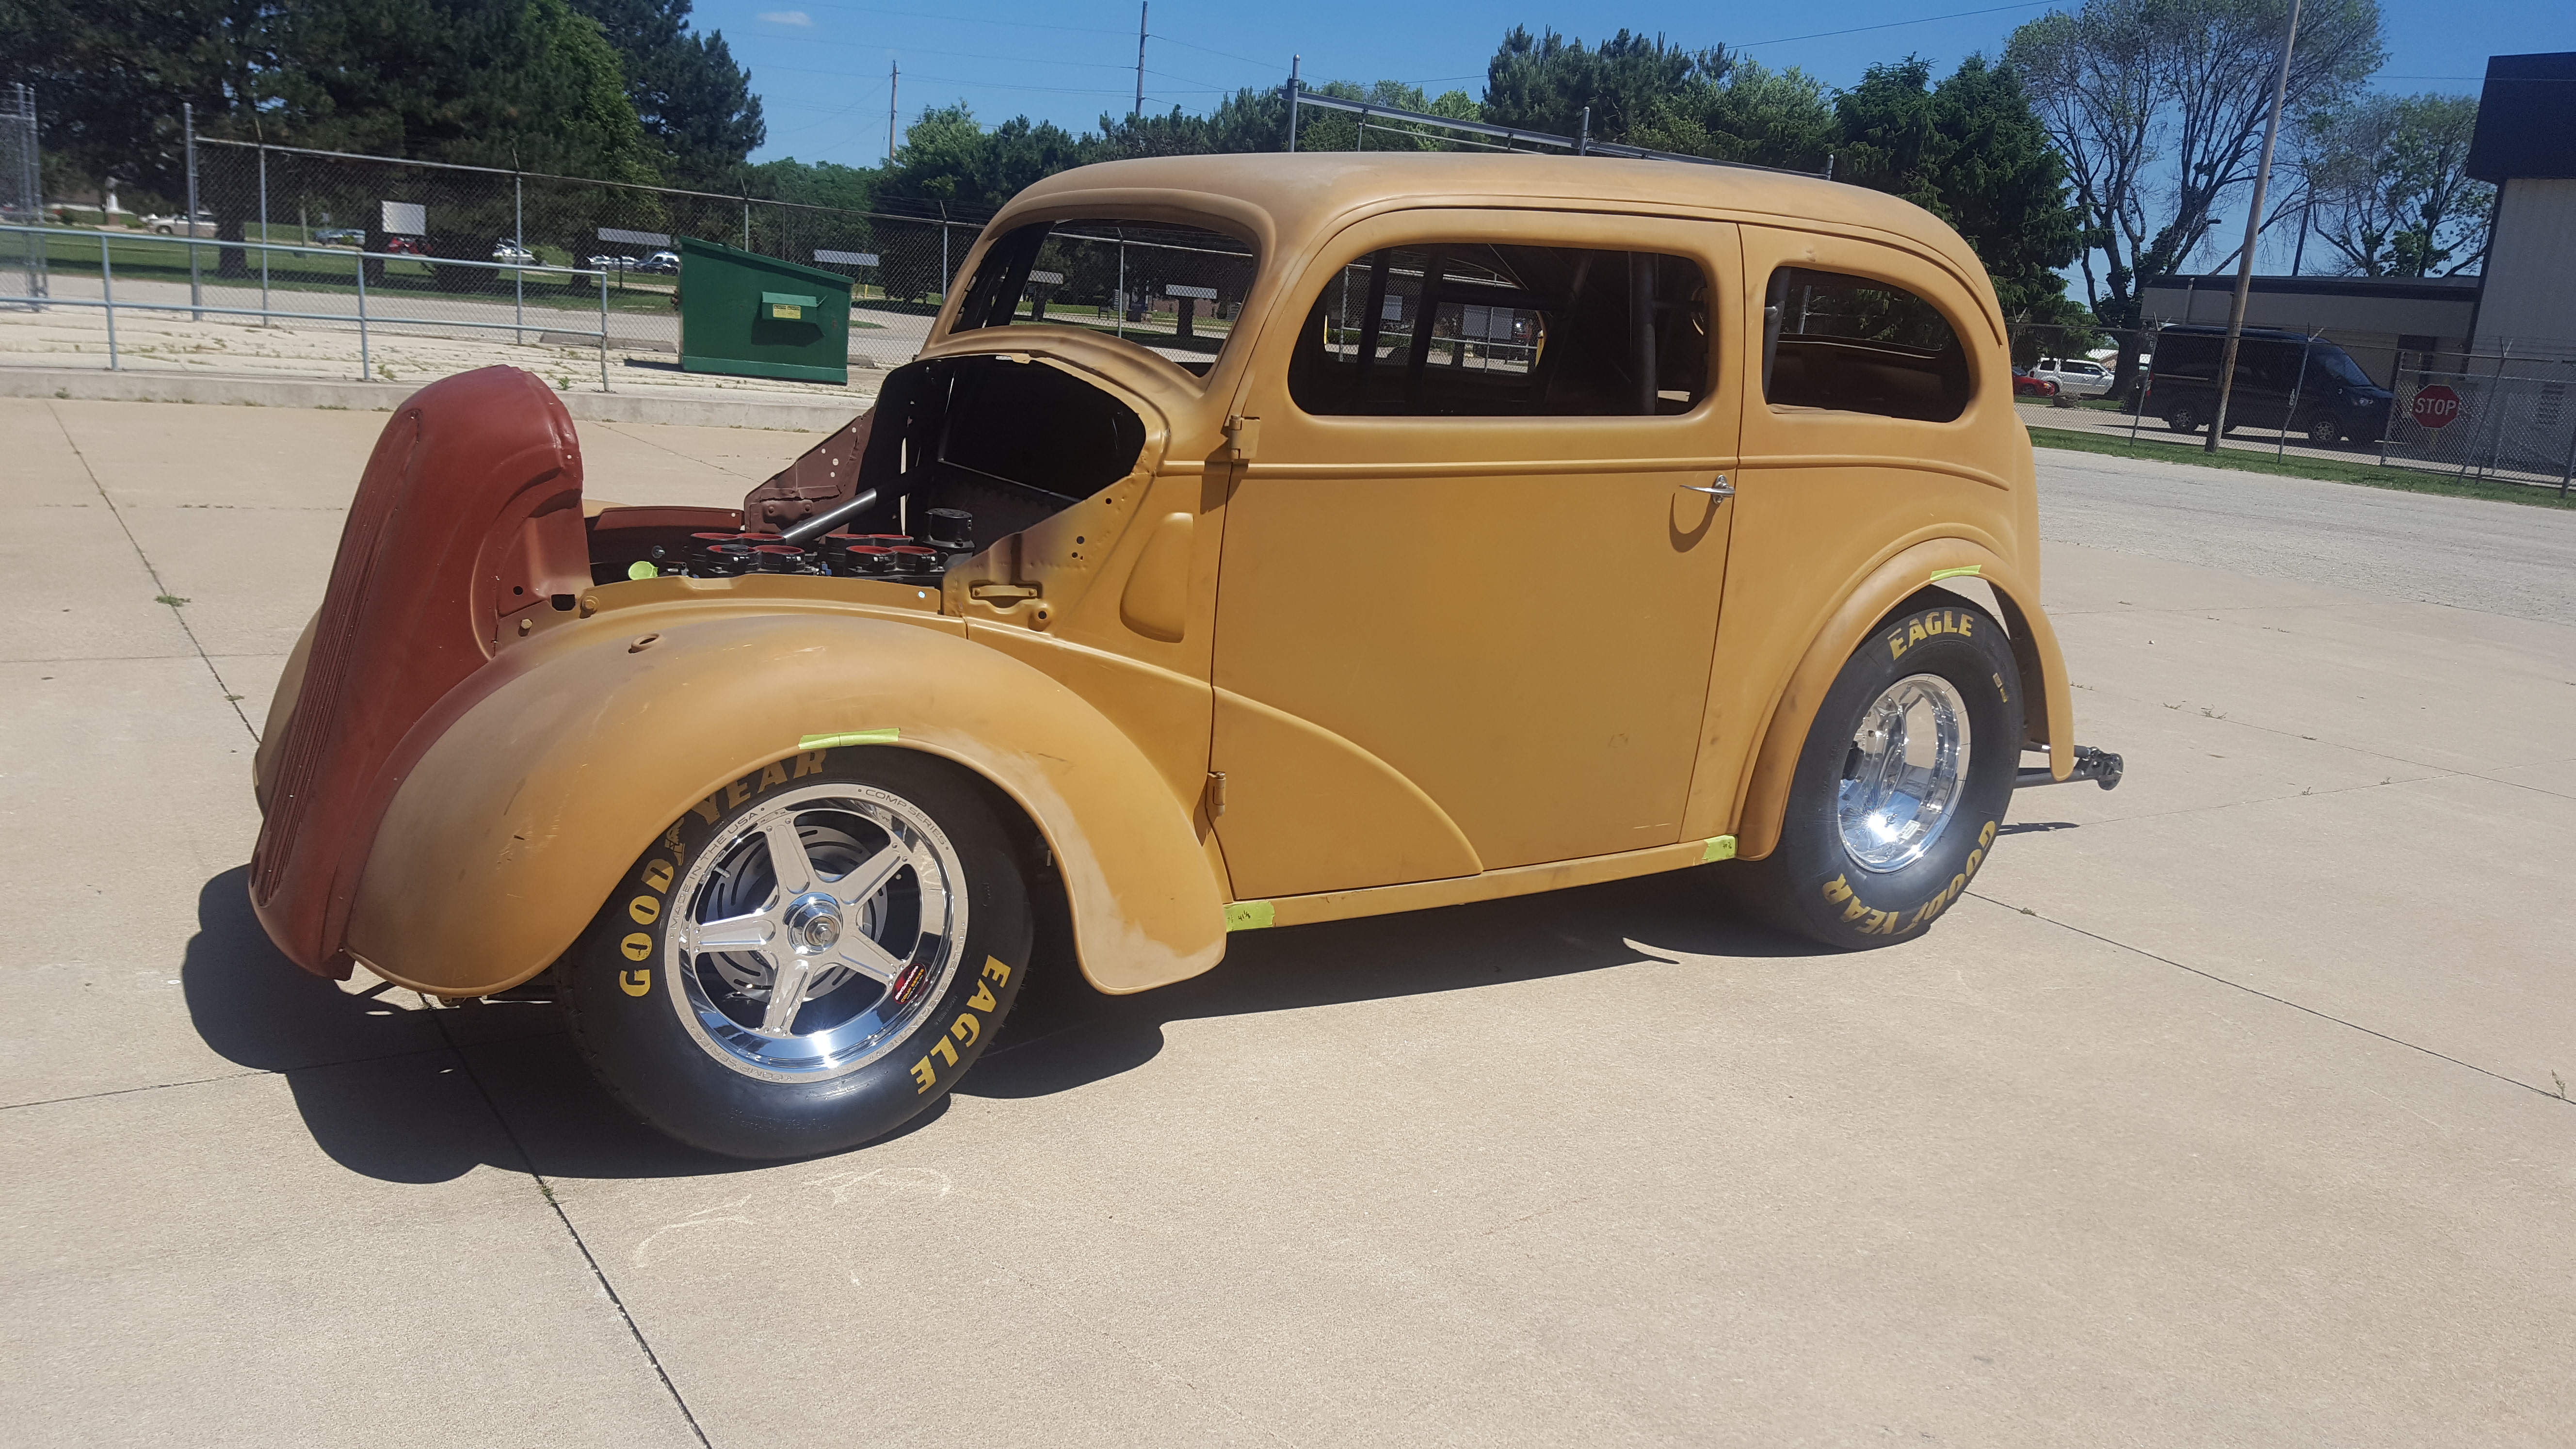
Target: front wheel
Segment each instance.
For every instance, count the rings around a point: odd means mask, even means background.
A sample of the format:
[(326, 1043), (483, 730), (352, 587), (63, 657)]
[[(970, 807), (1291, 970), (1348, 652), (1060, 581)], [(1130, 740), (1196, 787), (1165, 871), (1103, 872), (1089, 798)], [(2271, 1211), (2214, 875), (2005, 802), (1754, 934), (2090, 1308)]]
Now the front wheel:
[(687, 812), (639, 857), (561, 967), (566, 1015), (576, 1042), (606, 1087), (648, 1124), (685, 1143), (731, 1156), (781, 1159), (846, 1149), (885, 1134), (942, 1098), (991, 1041), (1023, 984), (1034, 932), (1026, 862), (984, 791), (952, 764), (891, 746), (862, 746), (794, 755), (730, 783)]
[(2014, 787), (2023, 743), (2024, 715), (2011, 645), (1993, 616), (1961, 599), (1926, 593), (1882, 625), (1847, 662), (1817, 712), (1793, 778), (1779, 842), (1767, 858), (1735, 867), (1736, 895), (1775, 924), (1841, 949), (1867, 949), (1917, 936), (1956, 901), (1991, 850)]
[(2165, 418), (2170, 430), (2187, 434), (2199, 432), (2203, 421), (2195, 407), (2187, 403), (2177, 403), (2170, 408)]
[(2305, 431), (2311, 445), (2319, 447), (2330, 447), (2341, 441), (2342, 431), (2332, 414), (2321, 412), (2310, 416)]

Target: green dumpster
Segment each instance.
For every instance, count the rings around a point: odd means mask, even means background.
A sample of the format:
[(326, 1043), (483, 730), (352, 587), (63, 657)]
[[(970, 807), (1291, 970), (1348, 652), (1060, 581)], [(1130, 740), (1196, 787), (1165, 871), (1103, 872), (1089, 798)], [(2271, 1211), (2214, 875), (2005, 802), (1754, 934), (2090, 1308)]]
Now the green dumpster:
[(850, 297), (848, 278), (839, 274), (684, 236), (680, 241), (680, 362), (684, 371), (819, 381), (846, 385)]

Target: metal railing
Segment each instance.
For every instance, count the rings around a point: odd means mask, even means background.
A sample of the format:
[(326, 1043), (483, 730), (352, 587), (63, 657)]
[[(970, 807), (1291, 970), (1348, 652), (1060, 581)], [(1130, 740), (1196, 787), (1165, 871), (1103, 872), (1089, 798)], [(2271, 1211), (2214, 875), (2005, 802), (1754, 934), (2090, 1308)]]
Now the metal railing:
[[(601, 391), (610, 391), (609, 275), (606, 270), (509, 262), (483, 262), (323, 245), (302, 245), (0, 223), (0, 234), (42, 256), (55, 284), (44, 293), (0, 297), (1, 301), (35, 312), (61, 307), (100, 309), (105, 315), (109, 371), (124, 371), (116, 324), (118, 311), (186, 314), (194, 321), (207, 317), (256, 318), (264, 326), (281, 320), (355, 325), (359, 343), (359, 379), (373, 378), (373, 330), (394, 327), (525, 333), (530, 330), (528, 286), (553, 284), (559, 295), (580, 277), (596, 282), (597, 330), (574, 330), (541, 318), (540, 335), (571, 336), (597, 345)], [(435, 282), (489, 275), (508, 274), (512, 297), (510, 320), (463, 315), (421, 316), (419, 308), (387, 310), (386, 299), (418, 295), (384, 285), (388, 265), (425, 269)], [(118, 300), (115, 253), (120, 248), (188, 248), (187, 301)], [(235, 254), (258, 253), (257, 307), (207, 302), (200, 248)], [(94, 244), (100, 297), (69, 296), (61, 283), (79, 275)], [(320, 310), (312, 303), (279, 305), (285, 297), (332, 297), (343, 280), (352, 287), (353, 311)], [(301, 291), (272, 288), (271, 260), (283, 255), (308, 277)], [(248, 292), (251, 284), (245, 280), (213, 290)]]

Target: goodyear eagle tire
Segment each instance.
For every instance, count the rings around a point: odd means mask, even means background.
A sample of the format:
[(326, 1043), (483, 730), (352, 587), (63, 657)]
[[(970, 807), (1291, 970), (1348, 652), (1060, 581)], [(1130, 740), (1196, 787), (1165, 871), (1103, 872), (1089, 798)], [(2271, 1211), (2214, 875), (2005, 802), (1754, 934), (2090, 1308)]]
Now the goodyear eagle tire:
[(779, 1159), (842, 1150), (884, 1135), (938, 1101), (988, 1046), (1021, 988), (1033, 938), (1028, 862), (983, 785), (944, 760), (874, 744), (799, 753), (735, 780), (686, 812), (638, 858), (560, 969), (571, 1034), (604, 1084), (646, 1123), (687, 1144), (732, 1156)]
[(1739, 869), (1737, 895), (1774, 923), (1833, 947), (1864, 950), (1917, 936), (1958, 899), (1990, 851), (2014, 789), (2025, 732), (2017, 669), (2008, 639), (1990, 614), (1945, 591), (1925, 591), (1883, 622), (1845, 665), (1821, 704), (1797, 764), (1779, 842), (1769, 857)]

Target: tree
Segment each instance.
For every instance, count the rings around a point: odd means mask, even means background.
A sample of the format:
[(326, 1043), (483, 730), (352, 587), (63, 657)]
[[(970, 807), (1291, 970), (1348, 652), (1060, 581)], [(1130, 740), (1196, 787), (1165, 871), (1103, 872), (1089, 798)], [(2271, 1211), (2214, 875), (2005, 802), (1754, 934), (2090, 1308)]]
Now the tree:
[(2065, 297), (2061, 268), (2076, 257), (2083, 233), (2080, 215), (2066, 194), (2064, 168), (2011, 68), (1972, 55), (1936, 87), (1929, 84), (1931, 67), (1919, 57), (1870, 67), (1857, 87), (1836, 97), (1834, 141), (1838, 177), (1912, 200), (1953, 225), (1985, 264), (2008, 320), (2089, 333), (2082, 310)]
[(1582, 130), (1584, 110), (1591, 110), (1590, 134), (1597, 139), (1626, 142), (1668, 117), (1676, 101), (1692, 88), (1713, 85), (1723, 78), (1733, 60), (1723, 46), (1694, 51), (1623, 29), (1591, 50), (1551, 29), (1536, 35), (1517, 25), (1505, 35), (1488, 65), (1484, 112), (1494, 123), (1572, 136)]
[(2316, 235), (2337, 253), (2345, 271), (2364, 276), (2428, 276), (2440, 269), (2453, 274), (2484, 263), (2495, 188), (2468, 176), (2465, 166), (2478, 112), (2475, 97), (2426, 94), (2408, 97), (2370, 96), (2304, 118), (2299, 129), (2300, 159)]
[(1033, 122), (1021, 115), (986, 132), (963, 103), (929, 110), (905, 130), (903, 142), (883, 172), (882, 194), (994, 208), (1037, 180), (1083, 162), (1083, 141), (1051, 122)]
[(13, 74), (42, 87), (49, 149), (68, 152), (90, 176), (131, 178), (167, 197), (182, 187), (180, 105), (193, 103), (201, 131), (306, 146), (561, 171), (621, 180), (656, 181), (655, 156), (627, 99), (623, 65), (596, 25), (558, 0), (303, 0), (291, 5), (251, 0), (186, 0), (160, 7), (134, 0), (18, 0), (0, 11), (0, 51), (36, 57)]
[(0, 9), (0, 78), (34, 86), (41, 109), (49, 192), (76, 173), (87, 184), (119, 179), (133, 204), (171, 210), (185, 189), (180, 119), (183, 102), (208, 121), (253, 107), (262, 95), (260, 76), (273, 66), (271, 9), (259, 0), (8, 0)]
[(627, 92), (644, 130), (660, 152), (661, 170), (677, 184), (712, 188), (734, 184), (745, 160), (767, 137), (760, 101), (750, 90), (750, 74), (732, 59), (721, 31), (699, 34), (690, 29), (691, 0), (573, 0), (577, 8), (597, 22), (622, 59)]
[(254, 116), (237, 110), (225, 120), (232, 133), (322, 148), (497, 166), (651, 184), (660, 180), (655, 154), (627, 97), (621, 60), (595, 23), (560, 0), (338, 0), (283, 9), (274, 28), (276, 67), (260, 79), (269, 99)]
[[(2287, 18), (2287, 0), (2081, 0), (2080, 9), (2050, 13), (2015, 30), (2005, 56), (2028, 86), (2042, 123), (2064, 158), (2089, 232), (2080, 261), (2089, 301), (2101, 323), (2123, 329), (2137, 326), (2144, 285), (2174, 272), (2216, 223), (2221, 199), (2252, 182)], [(2331, 106), (2354, 92), (2382, 61), (2377, 0), (2305, 0), (2285, 103), (2291, 113)], [(2124, 387), (2135, 369), (2135, 338), (2122, 337), (2118, 384)]]
[(1794, 69), (1775, 72), (1717, 46), (1693, 50), (1623, 29), (1594, 49), (1551, 30), (1535, 35), (1517, 26), (1505, 35), (1489, 65), (1487, 91), (1479, 113), (1489, 122), (1566, 135), (1581, 134), (1587, 106), (1591, 138), (1684, 154), (1805, 170), (1821, 170), (1830, 151), (1833, 115), (1824, 86)]

